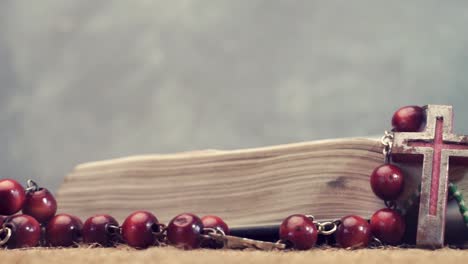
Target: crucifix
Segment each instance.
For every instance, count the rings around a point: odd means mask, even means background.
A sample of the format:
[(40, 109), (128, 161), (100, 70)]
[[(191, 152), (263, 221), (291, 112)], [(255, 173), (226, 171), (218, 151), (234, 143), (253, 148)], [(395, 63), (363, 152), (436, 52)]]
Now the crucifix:
[(437, 105), (429, 105), (425, 107), (426, 113), (426, 122), (425, 129), (420, 132), (395, 132), (392, 151), (393, 155), (417, 155), (423, 159), (422, 170), (421, 191), (419, 209), (416, 243), (421, 247), (430, 247), (435, 248), (444, 246), (445, 220), (447, 202), (449, 170), (449, 163), (455, 161), (459, 161), (463, 158), (468, 158), (468, 136), (457, 135), (453, 133), (453, 114), (451, 106)]

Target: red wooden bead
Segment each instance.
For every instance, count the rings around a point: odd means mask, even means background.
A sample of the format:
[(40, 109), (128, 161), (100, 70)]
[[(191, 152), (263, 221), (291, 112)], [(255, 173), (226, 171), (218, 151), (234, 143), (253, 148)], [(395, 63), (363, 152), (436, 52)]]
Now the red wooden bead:
[(293, 248), (300, 250), (307, 250), (315, 246), (317, 240), (318, 232), (316, 226), (310, 218), (304, 215), (299, 214), (295, 214), (288, 217), (284, 220), (280, 226), (279, 233), (279, 238), (287, 244), (291, 244)]
[(122, 225), (122, 236), (125, 241), (129, 246), (137, 248), (146, 248), (150, 246), (155, 245), (156, 241), (156, 237), (154, 233), (160, 231), (159, 223), (157, 218), (149, 212), (145, 211), (136, 211), (127, 217)]
[(371, 231), (368, 222), (364, 219), (358, 216), (352, 215), (341, 218), (341, 223), (338, 228), (335, 234), (337, 243), (344, 248), (354, 248), (365, 247), (369, 244), (371, 237)]
[(209, 215), (202, 217), (201, 220), (204, 228), (214, 228), (214, 229), (218, 228), (222, 230), (226, 235), (229, 235), (230, 231), (228, 226), (220, 217), (212, 215)]
[[(223, 231), (225, 235), (229, 235), (230, 231), (228, 226), (220, 217), (212, 215), (208, 215), (201, 218), (204, 228), (208, 228), (219, 229)], [(205, 239), (207, 240), (202, 240), (201, 245), (201, 247), (206, 248), (210, 248), (217, 249), (222, 248), (224, 247), (224, 243), (218, 241)]]
[(167, 238), (169, 243), (179, 248), (188, 249), (195, 249), (200, 247), (201, 240), (201, 236), (204, 227), (202, 222), (200, 218), (193, 214), (188, 213), (184, 213), (177, 216), (172, 219), (169, 224), (167, 228)]
[(96, 215), (91, 217), (86, 220), (83, 226), (82, 233), (84, 243), (97, 243), (105, 247), (109, 246), (113, 246), (118, 240), (118, 234), (116, 229), (109, 226), (118, 227), (118, 223), (113, 217), (109, 215), (104, 214), (102, 215)]
[(401, 215), (397, 211), (385, 208), (375, 212), (371, 218), (370, 223), (371, 230), (373, 235), (381, 241), (388, 244), (395, 245), (400, 243), (403, 237), (405, 230), (405, 222)]
[(378, 167), (372, 172), (370, 180), (371, 187), (376, 196), (377, 196), (383, 200), (391, 201), (397, 199), (403, 190), (404, 180), (403, 174), (400, 169), (396, 166), (389, 164), (385, 164)]
[(41, 228), (39, 222), (32, 217), (27, 215), (20, 214), (12, 216), (5, 220), (4, 226), (11, 229), (11, 236), (6, 245), (9, 248), (13, 248), (34, 247), (38, 245), (40, 240), (41, 234)]
[(82, 224), (81, 220), (75, 216), (70, 215), (66, 214), (58, 214), (51, 219), (48, 223), (46, 229), (46, 237), (47, 245), (57, 247), (68, 247), (73, 245), (79, 242), (81, 238)]
[(420, 131), (423, 127), (425, 115), (424, 113), (424, 109), (418, 106), (407, 106), (399, 109), (395, 112), (392, 118), (392, 124), (396, 132), (416, 132)]
[(10, 179), (2, 179), (0, 182), (0, 215), (12, 215), (16, 213), (22, 209), (25, 199), (25, 189), (17, 181)]
[(40, 188), (39, 190), (27, 192), (24, 204), (22, 211), (25, 214), (32, 216), (41, 223), (45, 223), (51, 219), (55, 214), (57, 210), (57, 205), (56, 201), (54, 197), (48, 190), (44, 188)]

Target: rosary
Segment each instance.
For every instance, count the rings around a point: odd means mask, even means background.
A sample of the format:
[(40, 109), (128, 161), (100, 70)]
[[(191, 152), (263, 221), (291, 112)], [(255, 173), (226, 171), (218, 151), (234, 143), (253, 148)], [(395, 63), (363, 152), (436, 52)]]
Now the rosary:
[[(67, 214), (56, 214), (57, 202), (51, 193), (45, 188), (39, 187), (33, 180), (28, 180), (25, 188), (14, 179), (0, 179), (0, 246), (9, 249), (43, 246), (48, 247), (70, 247), (82, 244), (110, 247), (125, 244), (134, 248), (143, 249), (154, 246), (172, 246), (183, 249), (211, 248), (275, 250), (308, 250), (323, 244), (350, 249), (362, 248), (377, 245), (403, 246), (406, 225), (404, 216), (409, 206), (413, 204), (419, 199), (419, 208), (416, 238), (416, 246), (426, 248), (439, 248), (444, 246), (445, 227), (448, 193), (456, 200), (464, 222), (468, 225), (468, 212), (462, 195), (455, 184), (449, 182), (449, 163), (467, 164), (468, 154), (468, 136), (453, 135), (452, 106), (434, 105), (421, 106), (404, 106), (395, 112), (392, 119), (392, 131), (386, 131), (381, 140), (384, 160), (383, 164), (374, 169), (370, 176), (370, 185), (375, 195), (384, 201), (386, 207), (377, 211), (368, 219), (355, 215), (344, 216), (340, 219), (323, 221), (316, 220), (312, 215), (296, 214), (286, 217), (279, 226), (271, 228), (230, 228), (220, 217), (212, 215), (200, 217), (190, 213), (184, 213), (176, 216), (166, 225), (159, 222), (155, 215), (147, 211), (136, 211), (129, 215), (120, 226), (112, 216), (105, 214), (95, 215), (89, 218), (83, 223), (78, 217)], [(411, 198), (404, 203), (396, 202), (403, 190), (405, 178), (401, 170), (393, 161), (410, 159), (422, 162), (422, 172), (421, 183)], [(261, 239), (266, 235), (277, 239)]]

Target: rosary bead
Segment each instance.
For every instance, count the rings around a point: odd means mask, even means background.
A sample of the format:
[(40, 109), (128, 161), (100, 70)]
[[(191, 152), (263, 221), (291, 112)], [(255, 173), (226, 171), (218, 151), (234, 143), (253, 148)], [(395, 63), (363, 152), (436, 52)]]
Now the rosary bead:
[(25, 190), (17, 181), (10, 179), (2, 179), (0, 182), (0, 215), (12, 215), (16, 213), (22, 209), (25, 199)]
[[(202, 222), (204, 228), (212, 228), (217, 230), (221, 230), (223, 231), (225, 235), (229, 235), (230, 231), (228, 226), (220, 217), (212, 215), (208, 215), (201, 218)], [(204, 239), (206, 240), (202, 240), (200, 247), (206, 248), (219, 249), (224, 247), (224, 243), (214, 240)]]
[(399, 213), (391, 209), (386, 208), (376, 211), (371, 218), (370, 223), (371, 230), (373, 235), (381, 241), (388, 244), (392, 245), (396, 245), (400, 243), (403, 237), (405, 230), (405, 222), (403, 218)]
[(417, 106), (407, 106), (399, 109), (395, 112), (392, 118), (392, 124), (396, 132), (416, 132), (420, 131), (423, 125), (424, 121), (424, 108)]
[(91, 217), (86, 220), (83, 226), (82, 233), (83, 238), (83, 242), (88, 244), (97, 243), (102, 246), (106, 247), (114, 245), (119, 239), (117, 231), (113, 227), (119, 227), (118, 223), (113, 217), (109, 215), (104, 214), (102, 215), (96, 215)]
[(377, 196), (383, 200), (390, 201), (397, 199), (401, 193), (403, 189), (404, 181), (404, 177), (400, 169), (396, 166), (389, 164), (385, 164), (378, 167), (372, 172), (370, 180), (371, 187), (376, 196)]
[(341, 223), (338, 228), (335, 234), (337, 243), (344, 248), (354, 248), (365, 247), (369, 244), (371, 237), (371, 231), (368, 222), (364, 219), (358, 216), (352, 215), (341, 218)]
[(295, 214), (288, 217), (284, 220), (280, 226), (279, 233), (279, 238), (287, 244), (290, 244), (294, 248), (300, 250), (307, 250), (315, 246), (317, 240), (318, 232), (316, 226), (310, 218), (304, 215), (299, 214)]
[(47, 223), (55, 214), (57, 209), (57, 205), (56, 201), (54, 197), (48, 190), (44, 188), (40, 188), (39, 190), (27, 192), (24, 205), (22, 211), (25, 214), (32, 216), (41, 223)]
[(80, 219), (75, 216), (70, 215), (66, 214), (58, 214), (51, 219), (48, 223), (46, 229), (46, 237), (47, 245), (57, 247), (68, 247), (73, 245), (79, 242), (82, 235), (81, 231), (83, 225)]
[(4, 226), (11, 229), (11, 236), (6, 245), (9, 248), (15, 248), (34, 247), (38, 245), (40, 240), (41, 234), (41, 229), (40, 225), (38, 221), (32, 217), (27, 215), (20, 214), (12, 216), (5, 220)]
[(200, 247), (201, 240), (201, 236), (204, 227), (202, 222), (200, 218), (193, 214), (188, 213), (184, 213), (177, 216), (172, 219), (169, 224), (167, 228), (167, 238), (169, 243), (179, 248), (188, 249), (195, 249)]
[(222, 230), (226, 235), (229, 235), (230, 231), (228, 226), (220, 217), (212, 215), (208, 215), (201, 218), (202, 223), (204, 228), (214, 228), (214, 229), (218, 228)]
[(130, 246), (135, 248), (139, 248), (143, 249), (153, 245), (157, 242), (156, 237), (154, 233), (160, 232), (160, 228), (158, 220), (154, 215), (149, 212), (145, 211), (136, 211), (128, 216), (125, 220), (122, 225), (122, 236), (126, 243)]

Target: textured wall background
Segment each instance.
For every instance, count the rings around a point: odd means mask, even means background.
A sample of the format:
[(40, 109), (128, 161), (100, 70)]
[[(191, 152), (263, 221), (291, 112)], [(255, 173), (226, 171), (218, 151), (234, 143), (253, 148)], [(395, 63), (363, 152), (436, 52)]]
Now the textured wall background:
[(0, 177), (12, 177), (23, 181), (27, 178), (36, 178), (41, 184), (57, 189), (64, 175), (75, 165), (82, 162), (145, 153), (162, 153), (209, 148), (232, 149), (326, 138), (377, 135), (388, 127), (392, 112), (401, 105), (435, 103), (455, 105), (457, 132), (468, 133), (468, 29), (468, 1), (373, 1), (282, 1), (256, 0), (234, 1), (209, 0), (197, 1), (157, 1), (97, 0), (77, 1), (50, 0), (34, 1), (7, 0), (0, 3)]

